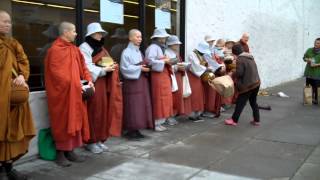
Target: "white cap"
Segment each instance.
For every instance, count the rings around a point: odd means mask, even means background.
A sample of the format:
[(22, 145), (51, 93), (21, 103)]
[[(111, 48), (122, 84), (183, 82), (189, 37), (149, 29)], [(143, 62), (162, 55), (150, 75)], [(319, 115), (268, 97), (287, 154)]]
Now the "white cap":
[(204, 38), (205, 41), (207, 42), (211, 41), (215, 41), (215, 39), (210, 35), (206, 35)]
[(165, 38), (170, 36), (166, 31), (165, 29), (155, 29), (153, 35), (152, 34), (151, 39), (156, 38)]
[(211, 54), (210, 47), (209, 49), (209, 44), (208, 43), (203, 41), (204, 42), (200, 42), (197, 47), (196, 50), (197, 50), (202, 53), (205, 54)]
[(107, 32), (103, 29), (102, 28), (100, 24), (101, 23), (93, 22), (95, 23), (90, 23), (87, 27), (87, 32), (86, 36), (89, 36), (95, 33), (99, 32), (103, 34), (103, 36), (105, 36), (109, 33)]
[(173, 35), (169, 36), (171, 37), (168, 37), (166, 44), (167, 42), (167, 45), (171, 45), (182, 44), (177, 36)]

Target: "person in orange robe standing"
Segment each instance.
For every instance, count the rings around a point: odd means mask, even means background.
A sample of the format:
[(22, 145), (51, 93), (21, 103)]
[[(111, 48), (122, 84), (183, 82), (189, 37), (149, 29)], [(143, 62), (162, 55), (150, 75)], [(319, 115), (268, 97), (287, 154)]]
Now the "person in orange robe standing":
[(83, 91), (82, 88), (81, 80), (85, 80), (88, 81), (88, 85), (93, 88), (94, 87), (90, 73), (86, 67), (84, 58), (79, 49), (73, 43), (77, 34), (75, 27), (72, 23), (66, 22), (62, 22), (59, 26), (59, 32), (60, 36), (56, 39), (47, 53), (45, 61), (45, 84), (48, 102), (48, 106), (52, 133), (54, 138), (57, 151), (57, 158), (56, 163), (64, 167), (72, 165), (70, 161), (77, 162), (83, 162), (84, 158), (77, 155), (73, 152), (74, 149), (83, 145), (83, 141), (87, 141), (89, 138), (89, 128), (86, 104), (82, 96)]
[[(224, 62), (224, 51), (225, 41), (222, 39), (218, 39), (216, 43), (216, 44), (212, 50), (211, 59), (217, 63), (221, 65), (221, 69), (216, 74), (216, 76), (222, 76), (226, 74), (226, 68)], [(215, 117), (219, 117), (221, 112), (226, 111), (224, 110), (226, 109), (222, 108), (223, 98), (217, 91), (211, 88), (213, 90), (209, 90), (211, 91), (211, 95), (209, 96), (213, 97), (214, 101), (213, 103), (209, 103), (207, 104), (212, 104), (210, 107), (210, 108), (215, 115)]]
[(170, 125), (174, 125), (178, 124), (177, 117), (183, 115), (187, 115), (191, 114), (191, 103), (190, 98), (186, 97), (183, 96), (183, 77), (187, 79), (186, 65), (182, 63), (182, 59), (180, 55), (179, 54), (179, 48), (181, 44), (182, 44), (177, 36), (173, 35), (172, 35), (167, 39), (167, 43), (168, 47), (165, 51), (165, 55), (170, 58), (177, 58), (179, 62), (177, 65), (173, 65), (172, 68), (174, 72), (175, 73), (171, 75), (173, 84), (176, 83), (176, 86), (172, 88), (173, 100), (173, 106), (174, 116), (167, 119), (167, 123)]
[[(233, 80), (236, 85), (236, 80), (233, 74), (235, 73), (236, 67), (236, 56), (232, 54), (232, 47), (235, 45), (235, 41), (233, 41), (229, 39), (227, 39), (225, 44), (224, 53), (224, 62), (226, 65), (226, 72)], [(232, 97), (224, 98), (223, 99), (223, 108), (226, 110), (231, 108), (231, 105), (235, 103), (238, 95), (236, 88), (234, 94)]]
[(153, 114), (153, 118), (155, 121), (155, 131), (163, 131), (168, 130), (163, 125), (167, 118), (171, 117), (173, 114), (172, 85), (171, 87), (171, 76), (173, 72), (171, 66), (172, 65), (169, 58), (164, 55), (166, 39), (170, 36), (164, 29), (155, 29), (152, 37), (150, 38), (153, 40), (151, 45), (147, 48), (146, 53), (146, 59), (152, 70), (151, 77), (151, 90), (152, 96)]
[(203, 114), (204, 108), (204, 99), (205, 101), (204, 93), (204, 89), (203, 84), (201, 79), (201, 75), (207, 71), (207, 63), (204, 59), (204, 54), (206, 54), (210, 53), (209, 47), (208, 43), (204, 42), (200, 42), (196, 48), (189, 54), (188, 59), (186, 59), (186, 62), (190, 63), (189, 71), (188, 76), (191, 88), (192, 93), (190, 99), (191, 97), (191, 104), (192, 114), (188, 118), (194, 122), (199, 122), (204, 120), (201, 117), (202, 112)]
[[(117, 64), (109, 64), (102, 67), (98, 65), (101, 60), (106, 57), (112, 58), (104, 47), (104, 37), (107, 33), (101, 26), (99, 23), (94, 22), (89, 24), (87, 28), (87, 32), (85, 40), (80, 46), (80, 50), (84, 57), (87, 67), (90, 72), (95, 85), (95, 93), (88, 101), (88, 115), (90, 130), (90, 140), (87, 142), (86, 149), (93, 153), (97, 154), (108, 150), (108, 147), (103, 143), (112, 135), (120, 136), (122, 127), (122, 93), (119, 76), (119, 68)], [(110, 134), (112, 122), (119, 127), (117, 134)]]
[[(13, 169), (13, 163), (28, 152), (29, 144), (30, 140), (35, 136), (35, 130), (32, 116), (29, 104), (28, 99), (23, 102), (16, 104), (10, 100), (12, 89), (12, 85), (17, 86), (22, 86), (28, 89), (27, 81), (30, 73), (28, 57), (25, 53), (21, 44), (15, 39), (8, 34), (10, 34), (12, 25), (10, 15), (6, 12), (0, 9), (0, 90), (1, 94), (0, 99), (0, 179), (27, 179), (27, 176)], [(16, 71), (16, 76), (12, 71)]]

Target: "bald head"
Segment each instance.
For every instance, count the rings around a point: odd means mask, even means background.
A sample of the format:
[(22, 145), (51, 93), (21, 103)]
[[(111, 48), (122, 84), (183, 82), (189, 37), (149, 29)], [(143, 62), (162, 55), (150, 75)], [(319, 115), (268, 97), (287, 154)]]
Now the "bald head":
[(59, 29), (59, 33), (60, 37), (68, 42), (74, 42), (77, 35), (75, 25), (69, 22), (62, 22), (61, 24), (60, 22)]
[(247, 32), (243, 33), (243, 34), (241, 38), (241, 41), (244, 43), (248, 43), (249, 39), (249, 34), (250, 33)]
[(129, 32), (129, 37), (130, 43), (131, 41), (134, 45), (139, 46), (140, 46), (140, 45), (142, 41), (142, 37), (141, 32), (137, 29), (131, 29)]
[(138, 29), (131, 29), (129, 32), (129, 40), (131, 36), (132, 37), (136, 35), (138, 33), (142, 34), (141, 33)]
[(61, 24), (60, 22), (59, 29), (59, 35), (62, 35), (66, 32), (73, 30), (75, 27), (75, 25), (69, 22), (62, 22)]
[(10, 17), (9, 13), (8, 13), (5, 11), (4, 10), (0, 10), (0, 33), (2, 34), (6, 34), (10, 33), (12, 25), (11, 21), (11, 17)]

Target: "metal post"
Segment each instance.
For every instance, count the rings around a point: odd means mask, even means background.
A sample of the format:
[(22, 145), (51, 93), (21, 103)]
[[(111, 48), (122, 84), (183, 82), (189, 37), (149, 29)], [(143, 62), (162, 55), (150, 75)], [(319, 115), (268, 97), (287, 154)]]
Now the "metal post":
[(76, 40), (76, 44), (79, 45), (83, 42), (84, 39), (83, 34), (83, 0), (76, 0), (76, 29), (78, 35)]
[(185, 26), (186, 6), (186, 0), (180, 0), (180, 39), (183, 45), (184, 46), (180, 46), (180, 56), (181, 54), (184, 60), (185, 58), (185, 44), (186, 46), (185, 41), (185, 27), (187, 26)]
[(146, 46), (146, 27), (145, 29), (146, 22), (145, 24), (146, 16), (145, 18), (146, 13), (146, 9), (145, 4), (146, 4), (146, 0), (139, 0), (139, 30), (140, 30), (142, 34), (142, 38), (143, 40), (141, 44), (140, 50), (144, 53)]

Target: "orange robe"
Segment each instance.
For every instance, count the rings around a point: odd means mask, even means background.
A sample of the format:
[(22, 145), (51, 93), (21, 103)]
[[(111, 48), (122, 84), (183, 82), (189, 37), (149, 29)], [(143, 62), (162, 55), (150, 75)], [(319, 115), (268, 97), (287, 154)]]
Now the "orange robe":
[[(192, 113), (191, 104), (191, 99), (190, 97), (186, 98), (183, 97), (183, 83), (182, 79), (184, 76), (188, 76), (187, 73), (188, 72), (177, 71), (176, 73), (175, 71), (176, 82), (177, 80), (178, 90), (175, 92), (173, 92), (173, 111), (175, 115), (188, 115)], [(182, 62), (181, 57), (179, 59), (180, 62)]]
[(82, 90), (80, 80), (85, 80), (90, 81), (92, 80), (89, 72), (86, 67), (84, 59), (79, 49), (75, 45), (60, 38), (58, 38), (52, 45), (52, 47), (48, 50), (45, 62), (45, 82), (48, 101), (49, 114), (50, 118), (52, 134), (55, 141), (57, 150), (69, 151), (82, 145), (82, 140), (87, 141), (89, 138), (89, 129), (86, 105), (82, 98)]
[(191, 108), (193, 112), (204, 111), (204, 89), (201, 78), (199, 77), (198, 77), (191, 72), (189, 73), (187, 73), (189, 80), (191, 88), (191, 91), (192, 93), (190, 97), (191, 101)]
[(151, 88), (153, 113), (153, 117), (156, 121), (158, 119), (171, 117), (173, 114), (173, 101), (172, 96), (171, 79), (170, 75), (172, 72), (171, 68), (169, 65), (165, 65), (163, 72), (154, 72), (154, 70), (151, 74)]
[(21, 105), (10, 106), (11, 81), (14, 79), (11, 70), (13, 68), (27, 80), (29, 76), (29, 62), (27, 57), (22, 47), (17, 40), (7, 37), (0, 35), (0, 90), (1, 94), (0, 99), (0, 162), (12, 160), (16, 160), (27, 152), (29, 146), (29, 142), (35, 135), (35, 130), (32, 117), (31, 111), (28, 102)]
[(203, 82), (204, 90), (204, 99), (205, 97), (204, 106), (204, 111), (213, 113), (217, 115), (221, 114), (220, 113), (220, 109), (222, 104), (222, 96), (215, 90), (206, 82)]
[[(122, 89), (120, 84), (119, 73), (119, 67), (117, 67), (114, 72), (105, 74), (107, 76), (100, 77), (96, 80), (95, 85), (95, 95), (88, 100), (88, 114), (90, 130), (90, 142), (95, 143), (99, 141), (103, 141), (107, 140), (111, 136), (121, 136), (122, 124), (123, 111), (122, 94)], [(103, 48), (101, 52), (92, 58), (93, 63), (98, 62), (101, 58), (106, 56), (110, 56), (106, 49)]]

